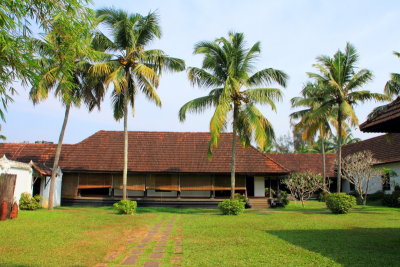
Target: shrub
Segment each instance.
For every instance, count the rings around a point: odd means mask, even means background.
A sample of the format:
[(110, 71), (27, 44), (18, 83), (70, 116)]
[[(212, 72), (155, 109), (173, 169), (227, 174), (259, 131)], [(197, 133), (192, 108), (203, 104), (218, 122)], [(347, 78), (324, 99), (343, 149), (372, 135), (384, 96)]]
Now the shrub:
[(40, 195), (36, 195), (33, 197), (28, 193), (22, 193), (19, 202), (19, 208), (22, 210), (35, 210), (41, 207), (40, 205), (41, 197)]
[(289, 196), (288, 192), (284, 191), (280, 191), (278, 195), (279, 200), (281, 201), (284, 207), (289, 204)]
[(380, 190), (372, 194), (369, 194), (368, 196), (368, 200), (372, 201), (383, 200), (385, 193), (381, 190)]
[(330, 192), (324, 191), (323, 191), (319, 194), (318, 199), (320, 202), (326, 202), (326, 198), (329, 196)]
[(349, 195), (345, 193), (332, 193), (327, 196), (326, 200), (326, 204), (328, 208), (332, 211), (332, 213), (340, 214), (344, 214), (348, 213), (350, 209), (354, 207), (356, 204), (356, 198), (353, 196)]
[(137, 202), (135, 201), (126, 200), (122, 200), (113, 204), (114, 208), (121, 214), (127, 214), (132, 215), (135, 213), (137, 206)]
[(391, 207), (400, 207), (400, 191), (393, 191), (392, 194), (384, 195), (383, 200), (383, 205)]
[(274, 190), (269, 188), (265, 188), (265, 195), (266, 197), (270, 197), (270, 195), (273, 197), (277, 196), (276, 195), (275, 191)]
[(243, 212), (243, 211), (245, 207), (245, 202), (242, 201), (238, 199), (226, 199), (228, 200), (224, 200), (218, 204), (218, 208), (221, 210), (224, 215), (238, 215)]
[(355, 197), (356, 199), (356, 204), (358, 205), (362, 205), (363, 203), (363, 198), (361, 198), (360, 194), (356, 191), (352, 191), (349, 193), (348, 194)]
[(246, 209), (251, 208), (251, 205), (248, 198), (244, 195), (237, 193), (234, 196), (234, 198), (239, 200), (245, 203), (245, 207)]
[(236, 193), (234, 196), (234, 198), (242, 201), (246, 203), (248, 200), (248, 198), (246, 196), (239, 193)]

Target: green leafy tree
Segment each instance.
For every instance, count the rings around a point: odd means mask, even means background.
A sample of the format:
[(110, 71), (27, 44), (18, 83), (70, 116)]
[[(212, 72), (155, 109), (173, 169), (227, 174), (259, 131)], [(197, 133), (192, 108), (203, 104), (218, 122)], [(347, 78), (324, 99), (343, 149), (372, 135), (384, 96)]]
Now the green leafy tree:
[(0, 103), (0, 116), (1, 120), (5, 121), (5, 114), (7, 107), (16, 91), (13, 84), (17, 79), (24, 86), (28, 86), (35, 77), (34, 70), (38, 68), (34, 59), (34, 54), (35, 50), (30, 40), (32, 34), (31, 25), (32, 21), (41, 29), (47, 31), (51, 26), (53, 18), (61, 12), (70, 14), (70, 21), (65, 21), (66, 27), (74, 21), (74, 15), (72, 11), (77, 14), (84, 10), (84, 6), (88, 2), (85, 0), (34, 0), (29, 1), (23, 0), (14, 0), (12, 1), (3, 1), (0, 5)]
[(111, 39), (102, 33), (98, 31), (94, 44), (96, 48), (108, 52), (110, 55), (109, 59), (101, 63), (95, 65), (91, 70), (94, 76), (105, 76), (104, 82), (107, 87), (112, 83), (113, 85), (112, 98), (114, 110), (114, 118), (117, 120), (124, 119), (124, 158), (123, 181), (123, 199), (126, 199), (126, 195), (128, 156), (128, 106), (134, 109), (136, 94), (140, 92), (144, 93), (147, 98), (158, 106), (161, 106), (161, 101), (156, 91), (159, 84), (160, 76), (163, 70), (168, 71), (183, 71), (185, 67), (184, 61), (177, 58), (170, 57), (161, 50), (156, 49), (146, 50), (146, 47), (155, 39), (161, 37), (161, 32), (158, 15), (152, 12), (145, 16), (138, 14), (128, 14), (124, 11), (111, 8), (97, 10), (97, 16), (103, 25), (107, 26), (111, 33)]
[[(68, 120), (71, 106), (80, 106), (83, 100), (91, 110), (96, 106), (100, 107), (100, 103), (103, 97), (105, 89), (101, 81), (96, 79), (90, 75), (89, 71), (92, 61), (101, 58), (103, 55), (91, 48), (92, 38), (91, 23), (88, 19), (90, 16), (91, 11), (86, 9), (86, 13), (76, 17), (69, 16), (65, 13), (61, 14), (53, 21), (49, 33), (42, 39), (33, 39), (32, 42), (37, 49), (37, 62), (36, 79), (32, 81), (32, 87), (29, 95), (35, 104), (47, 98), (49, 93), (53, 91), (55, 96), (59, 98), (62, 103), (65, 107), (65, 114), (55, 154), (50, 185), (48, 205), (48, 209), (52, 211), (54, 204), (54, 188), (62, 146), (64, 135)], [(70, 23), (72, 19), (75, 23)], [(70, 22), (65, 23), (66, 19)]]
[[(372, 73), (366, 69), (357, 70), (358, 55), (356, 50), (351, 44), (347, 43), (344, 52), (338, 50), (333, 57), (325, 56), (321, 56), (317, 57), (317, 64), (312, 65), (318, 70), (318, 73), (308, 73), (308, 75), (315, 83), (320, 84), (319, 88), (320, 92), (315, 96), (321, 100), (315, 112), (323, 113), (327, 110), (337, 109), (337, 134), (338, 138), (337, 147), (337, 184), (338, 192), (340, 192), (341, 182), (341, 148), (342, 140), (343, 122), (347, 121), (352, 125), (358, 125), (358, 119), (353, 108), (356, 104), (371, 100), (383, 101), (389, 98), (385, 95), (364, 90), (359, 89), (372, 79)], [(319, 102), (317, 98), (315, 102)]]
[(222, 37), (211, 42), (207, 41), (200, 42), (195, 45), (194, 54), (204, 54), (202, 68), (190, 67), (188, 73), (188, 78), (193, 86), (212, 88), (208, 95), (190, 101), (180, 108), (179, 117), (181, 121), (185, 121), (187, 112), (197, 113), (202, 112), (208, 108), (216, 107), (210, 122), (210, 129), (211, 137), (208, 154), (211, 158), (213, 148), (217, 146), (221, 132), (227, 128), (229, 113), (232, 117), (232, 130), (233, 128), (231, 171), (231, 198), (234, 198), (235, 186), (236, 140), (238, 136), (244, 145), (250, 145), (251, 139), (255, 141), (263, 149), (275, 135), (272, 126), (256, 106), (257, 104), (268, 105), (276, 111), (275, 101), (282, 100), (281, 91), (276, 88), (263, 88), (263, 86), (276, 82), (282, 86), (286, 86), (287, 75), (282, 71), (269, 68), (254, 72), (255, 62), (261, 50), (259, 41), (247, 49), (243, 33), (229, 33), (228, 38)]

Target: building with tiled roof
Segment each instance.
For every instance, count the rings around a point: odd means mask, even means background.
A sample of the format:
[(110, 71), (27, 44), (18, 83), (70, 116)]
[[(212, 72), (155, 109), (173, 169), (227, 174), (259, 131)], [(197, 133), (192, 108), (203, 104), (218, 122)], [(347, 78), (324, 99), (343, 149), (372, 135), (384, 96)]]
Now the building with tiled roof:
[[(209, 133), (161, 132), (129, 132), (128, 189), (128, 197), (139, 199), (145, 198), (170, 199), (207, 199), (229, 196), (232, 134), (228, 133), (221, 134), (219, 146), (215, 148), (211, 160), (207, 156), (209, 137)], [(85, 199), (113, 199), (120, 198), (122, 194), (123, 144), (123, 131), (100, 131), (76, 144), (68, 145), (63, 145), (59, 165), (63, 172), (62, 185), (62, 197), (65, 203), (72, 200)], [(260, 152), (253, 147), (244, 147), (237, 141), (236, 184), (236, 190), (249, 196), (265, 197), (265, 179), (279, 180), (290, 172), (287, 168), (269, 156)], [(43, 169), (49, 168), (53, 163), (56, 144), (37, 144), (23, 143), (19, 144), (3, 143), (0, 146), (0, 154), (5, 155), (10, 159), (22, 162), (32, 162)]]
[[(136, 199), (156, 199), (160, 200), (183, 199), (197, 201), (201, 199), (211, 199), (228, 197), (230, 189), (230, 178), (232, 133), (222, 133), (219, 145), (215, 150), (211, 159), (207, 157), (209, 133), (199, 132), (129, 132), (128, 189), (128, 197)], [(76, 200), (119, 199), (122, 195), (123, 143), (123, 131), (99, 131), (78, 143), (63, 145), (59, 164), (63, 174), (62, 181), (62, 197), (65, 203), (71, 203)], [(262, 153), (253, 147), (244, 147), (237, 141), (236, 190), (251, 197), (263, 197), (265, 187), (271, 187), (276, 190), (280, 185), (280, 180), (290, 173), (304, 171), (323, 174), (322, 154), (318, 153)], [(11, 160), (30, 164), (38, 176), (46, 177), (50, 176), (55, 152), (56, 144), (46, 143), (0, 143), (0, 156), (5, 156)], [(390, 167), (400, 174), (400, 134), (391, 134), (370, 139), (343, 147), (343, 156), (366, 149), (371, 150), (382, 166)], [(336, 154), (326, 153), (326, 177), (331, 178), (335, 177), (335, 164)], [(377, 190), (381, 188), (377, 185), (370, 190)], [(396, 183), (397, 177), (391, 180)], [(43, 181), (48, 185), (48, 179)]]
[(380, 178), (374, 179), (370, 185), (369, 193), (373, 193), (379, 190), (383, 190), (391, 192), (396, 184), (400, 184), (400, 133), (393, 133), (379, 136), (362, 141), (356, 143), (343, 146), (342, 151), (342, 156), (343, 158), (357, 152), (368, 150), (372, 152), (373, 156), (378, 162), (375, 167), (380, 168), (388, 168), (394, 171), (397, 175), (392, 174), (392, 177), (388, 177), (390, 181), (386, 181), (383, 185)]

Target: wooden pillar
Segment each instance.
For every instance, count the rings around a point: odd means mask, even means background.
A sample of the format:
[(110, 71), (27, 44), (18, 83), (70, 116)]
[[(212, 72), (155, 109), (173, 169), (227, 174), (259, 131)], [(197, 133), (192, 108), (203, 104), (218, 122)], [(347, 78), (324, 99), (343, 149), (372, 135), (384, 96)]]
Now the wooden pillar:
[(277, 194), (279, 194), (280, 190), (279, 186), (280, 182), (279, 178), (275, 179), (277, 180)]
[[(79, 188), (80, 178), (80, 173), (78, 173), (78, 180), (76, 189), (75, 193), (77, 198), (81, 197), (80, 196), (78, 186)], [(45, 183), (44, 188), (45, 188), (47, 184), (46, 180), (48, 179), (45, 177)]]
[(212, 187), (211, 194), (210, 198), (213, 199), (215, 198), (215, 192), (214, 188), (215, 180), (215, 175), (212, 175)]
[(146, 185), (147, 179), (148, 176), (151, 176), (151, 174), (150, 174), (147, 176), (145, 176), (144, 185), (144, 198), (147, 198), (147, 189)]
[(245, 186), (245, 196), (247, 199), (247, 176), (244, 176)]
[(180, 174), (178, 174), (178, 185), (177, 198), (180, 199), (181, 197), (181, 193), (180, 178)]
[(271, 177), (269, 177), (269, 198), (272, 198), (272, 184)]

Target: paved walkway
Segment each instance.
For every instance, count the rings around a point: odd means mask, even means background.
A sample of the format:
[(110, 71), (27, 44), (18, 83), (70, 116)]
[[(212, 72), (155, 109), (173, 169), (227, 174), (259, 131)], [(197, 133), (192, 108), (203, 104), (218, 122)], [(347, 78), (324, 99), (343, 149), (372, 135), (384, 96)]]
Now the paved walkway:
[[(176, 222), (176, 216), (168, 218), (164, 215), (158, 223), (145, 233), (137, 233), (129, 237), (127, 247), (122, 247), (118, 250), (110, 253), (105, 258), (103, 263), (98, 263), (93, 267), (124, 266), (143, 266), (147, 267), (170, 266), (181, 266), (182, 254), (183, 250), (181, 237), (182, 235), (182, 228), (180, 224)], [(170, 233), (174, 231), (174, 236)], [(125, 251), (129, 248), (128, 252)]]

